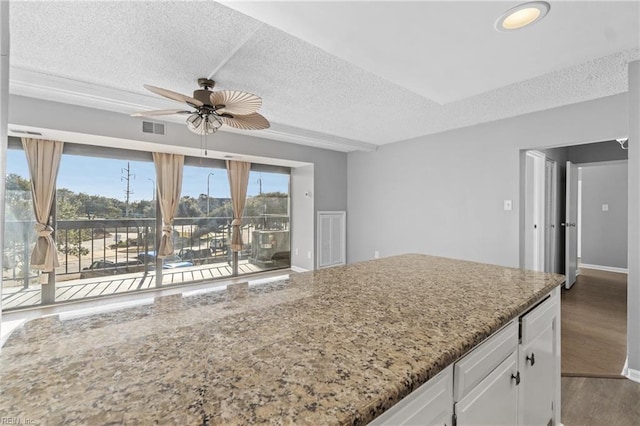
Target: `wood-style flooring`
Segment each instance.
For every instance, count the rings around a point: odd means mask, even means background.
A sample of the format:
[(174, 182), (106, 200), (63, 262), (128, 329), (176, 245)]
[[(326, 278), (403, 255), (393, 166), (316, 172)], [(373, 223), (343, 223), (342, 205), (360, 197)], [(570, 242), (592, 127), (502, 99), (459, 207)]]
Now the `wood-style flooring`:
[(640, 384), (629, 380), (602, 378), (562, 377), (561, 390), (562, 394), (561, 421), (565, 426), (640, 426)]
[(561, 301), (561, 371), (563, 376), (620, 378), (626, 357), (627, 287), (627, 275), (623, 274), (585, 269), (581, 269), (580, 275), (570, 290), (562, 290)]

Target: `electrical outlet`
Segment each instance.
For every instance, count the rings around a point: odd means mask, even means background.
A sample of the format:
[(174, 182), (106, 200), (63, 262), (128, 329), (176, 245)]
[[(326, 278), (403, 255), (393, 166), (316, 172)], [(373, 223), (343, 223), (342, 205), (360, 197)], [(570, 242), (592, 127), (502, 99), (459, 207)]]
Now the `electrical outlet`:
[(311, 259), (312, 258), (311, 253), (312, 252), (308, 251), (308, 259)]
[(512, 200), (504, 200), (504, 211), (512, 211)]
[(609, 205), (607, 204), (602, 204), (602, 211), (609, 211)]
[(375, 250), (377, 251), (374, 251), (374, 258), (377, 259), (379, 258), (379, 251)]
[(299, 250), (297, 247), (295, 250), (295, 255), (298, 256), (299, 254)]

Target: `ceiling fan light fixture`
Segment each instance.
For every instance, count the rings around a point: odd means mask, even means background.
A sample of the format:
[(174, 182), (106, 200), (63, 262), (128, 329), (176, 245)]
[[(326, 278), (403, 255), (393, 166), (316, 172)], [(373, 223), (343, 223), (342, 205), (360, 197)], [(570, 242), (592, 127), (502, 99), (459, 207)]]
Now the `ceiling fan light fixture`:
[(215, 133), (222, 125), (221, 120), (217, 117), (210, 114), (206, 115), (202, 115), (198, 113), (194, 113), (186, 119), (186, 123), (189, 130), (194, 133), (200, 135), (207, 135)]
[(502, 32), (520, 29), (539, 21), (546, 16), (550, 9), (550, 4), (544, 1), (534, 1), (521, 4), (508, 10), (496, 21), (495, 26), (496, 30)]

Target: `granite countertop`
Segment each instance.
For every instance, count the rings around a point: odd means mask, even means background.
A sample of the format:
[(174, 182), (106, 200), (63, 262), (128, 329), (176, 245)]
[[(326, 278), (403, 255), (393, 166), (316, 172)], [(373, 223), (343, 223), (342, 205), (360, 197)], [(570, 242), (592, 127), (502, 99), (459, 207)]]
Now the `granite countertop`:
[(0, 416), (53, 425), (66, 424), (90, 425), (117, 424), (137, 425), (160, 424), (366, 424), (536, 302), (565, 280), (562, 276), (435, 257), (410, 254), (292, 275), (289, 280), (250, 286), (240, 284), (223, 291), (182, 298), (181, 294), (159, 298), (151, 305), (62, 321), (57, 315), (30, 321), (15, 331), (0, 354)]

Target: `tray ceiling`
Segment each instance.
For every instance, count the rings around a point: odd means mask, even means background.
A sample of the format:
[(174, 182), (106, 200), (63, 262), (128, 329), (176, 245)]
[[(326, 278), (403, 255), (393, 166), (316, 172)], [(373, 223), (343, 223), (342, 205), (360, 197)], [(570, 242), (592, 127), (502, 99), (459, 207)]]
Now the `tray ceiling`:
[(640, 2), (554, 2), (547, 18), (531, 27), (509, 33), (495, 32), (493, 25), (497, 17), (516, 2), (232, 2), (227, 5), (211, 2), (14, 2), (10, 4), (11, 44), (11, 93), (128, 113), (155, 108), (173, 108), (179, 105), (153, 97), (141, 86), (146, 83), (189, 94), (196, 88), (197, 77), (210, 77), (217, 81), (216, 89), (234, 89), (256, 93), (264, 99), (261, 111), (273, 124), (271, 129), (253, 134), (344, 151), (363, 149), (433, 133), (611, 95), (627, 91), (627, 62), (639, 59)]

